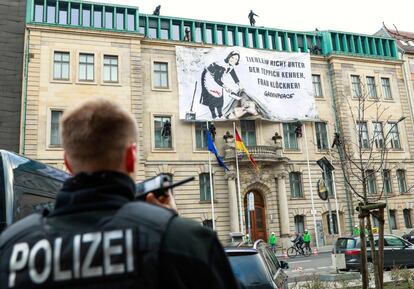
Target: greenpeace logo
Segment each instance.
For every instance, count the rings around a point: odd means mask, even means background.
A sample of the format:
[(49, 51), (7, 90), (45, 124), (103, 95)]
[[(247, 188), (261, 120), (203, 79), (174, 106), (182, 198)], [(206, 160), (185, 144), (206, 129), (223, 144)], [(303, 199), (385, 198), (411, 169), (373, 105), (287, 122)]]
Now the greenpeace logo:
[(39, 240), (32, 245), (26, 242), (17, 243), (13, 247), (9, 262), (8, 288), (12, 288), (19, 284), (35, 284), (40, 285), (52, 282), (60, 282), (80, 279), (129, 273), (134, 271), (134, 263), (133, 246), (134, 242), (132, 229), (95, 232), (73, 235), (67, 238), (58, 237), (52, 240), (44, 239)]

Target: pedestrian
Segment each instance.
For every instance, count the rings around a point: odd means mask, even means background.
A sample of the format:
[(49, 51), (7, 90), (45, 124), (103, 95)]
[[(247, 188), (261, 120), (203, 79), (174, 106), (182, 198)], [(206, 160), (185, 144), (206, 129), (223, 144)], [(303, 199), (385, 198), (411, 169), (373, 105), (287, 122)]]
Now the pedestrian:
[(154, 11), (153, 10), (153, 15), (157, 16), (161, 15), (160, 14), (161, 5), (157, 5)]
[(135, 201), (136, 184), (133, 179), (137, 168), (137, 123), (131, 114), (112, 101), (100, 99), (95, 99), (65, 113), (61, 121), (61, 136), (65, 165), (74, 176), (64, 183), (62, 189), (58, 192), (54, 212), (33, 214), (8, 227), (0, 237), (0, 288), (178, 288), (238, 288), (238, 284), (215, 232), (177, 215), (175, 201), (170, 191), (157, 199), (153, 193), (149, 193), (145, 201)]
[(358, 225), (355, 225), (353, 231), (353, 235), (356, 236), (360, 236), (360, 229)]
[(276, 253), (277, 238), (274, 232), (270, 232), (272, 233), (270, 234), (268, 242), (273, 252)]
[(305, 229), (303, 236), (304, 245), (309, 251), (310, 253), (311, 251), (310, 243), (311, 241), (311, 236), (307, 229)]
[(256, 22), (255, 18), (253, 17), (256, 16), (258, 17), (257, 13), (256, 15), (251, 9), (248, 15), (249, 21), (251, 26), (254, 26)]
[(189, 28), (187, 27), (186, 26), (185, 31), (184, 41), (189, 41), (187, 42), (191, 41), (191, 32)]

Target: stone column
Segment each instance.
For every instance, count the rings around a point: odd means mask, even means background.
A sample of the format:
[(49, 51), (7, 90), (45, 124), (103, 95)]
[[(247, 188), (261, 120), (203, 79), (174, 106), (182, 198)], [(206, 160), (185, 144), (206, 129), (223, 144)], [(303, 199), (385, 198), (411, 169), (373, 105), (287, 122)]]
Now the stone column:
[(229, 204), (230, 222), (230, 232), (232, 233), (236, 232), (240, 232), (239, 223), (238, 199), (235, 181), (235, 173), (233, 172), (228, 172), (227, 171), (226, 176), (228, 183)]
[(281, 237), (286, 237), (290, 234), (289, 227), (289, 220), (288, 207), (286, 191), (285, 186), (285, 180), (287, 176), (286, 174), (282, 173), (278, 175), (277, 175), (278, 197), (279, 220), (281, 233)]

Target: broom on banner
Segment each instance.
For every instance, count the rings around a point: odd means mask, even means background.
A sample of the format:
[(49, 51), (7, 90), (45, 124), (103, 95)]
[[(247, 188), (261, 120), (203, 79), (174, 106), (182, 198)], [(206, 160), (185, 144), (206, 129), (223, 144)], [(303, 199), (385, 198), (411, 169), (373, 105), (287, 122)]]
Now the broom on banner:
[(196, 118), (196, 114), (197, 113), (193, 112), (193, 106), (196, 92), (197, 88), (197, 80), (195, 83), (195, 86), (192, 99), (190, 111), (186, 113), (185, 119), (188, 120), (195, 120)]

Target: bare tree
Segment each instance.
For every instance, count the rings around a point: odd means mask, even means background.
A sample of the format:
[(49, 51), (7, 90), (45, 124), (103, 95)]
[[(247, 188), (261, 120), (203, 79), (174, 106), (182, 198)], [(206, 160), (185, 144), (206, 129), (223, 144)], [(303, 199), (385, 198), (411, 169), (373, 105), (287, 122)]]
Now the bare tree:
[[(335, 108), (337, 112), (347, 115), (346, 119), (342, 119), (341, 127), (336, 134), (334, 144), (338, 150), (341, 166), (346, 184), (352, 193), (357, 204), (361, 244), (361, 264), (362, 288), (368, 288), (368, 264), (372, 265), (374, 272), (376, 288), (383, 288), (383, 247), (384, 225), (384, 210), (385, 204), (381, 202), (387, 190), (383, 175), (385, 171), (390, 169), (391, 164), (388, 158), (388, 152), (392, 146), (395, 138), (395, 127), (406, 118), (401, 116), (397, 121), (391, 122), (391, 118), (396, 116), (390, 115), (389, 110), (378, 98), (373, 88), (357, 83), (353, 91), (355, 96), (351, 98), (343, 96)], [(371, 216), (379, 221), (379, 232), (378, 251), (376, 251), (372, 227)], [(371, 253), (368, 258), (367, 254), (366, 230), (367, 230)], [(372, 122), (374, 132), (370, 135), (368, 131), (368, 121)], [(377, 188), (377, 175), (381, 186)], [(385, 126), (388, 131), (383, 131)]]

